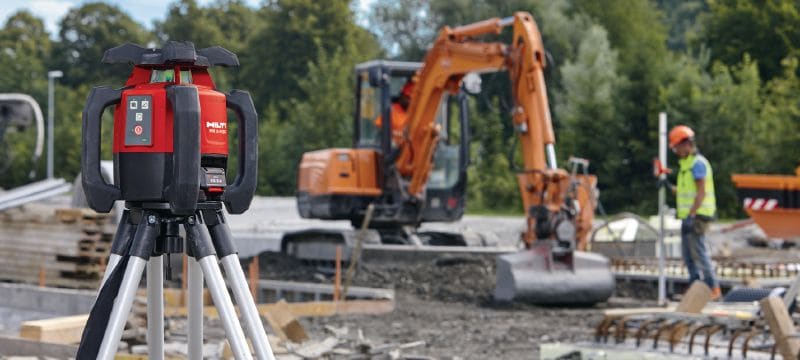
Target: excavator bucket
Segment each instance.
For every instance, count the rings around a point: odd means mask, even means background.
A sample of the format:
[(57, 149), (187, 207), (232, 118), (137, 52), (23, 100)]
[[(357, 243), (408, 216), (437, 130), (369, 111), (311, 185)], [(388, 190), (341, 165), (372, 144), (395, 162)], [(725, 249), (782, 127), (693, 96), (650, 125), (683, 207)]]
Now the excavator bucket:
[(589, 305), (606, 301), (611, 295), (616, 284), (610, 269), (609, 260), (602, 255), (572, 250), (559, 253), (549, 246), (544, 245), (531, 248), (520, 252), (502, 255), (496, 259), (496, 282), (494, 297), (496, 302), (520, 301), (543, 305)]

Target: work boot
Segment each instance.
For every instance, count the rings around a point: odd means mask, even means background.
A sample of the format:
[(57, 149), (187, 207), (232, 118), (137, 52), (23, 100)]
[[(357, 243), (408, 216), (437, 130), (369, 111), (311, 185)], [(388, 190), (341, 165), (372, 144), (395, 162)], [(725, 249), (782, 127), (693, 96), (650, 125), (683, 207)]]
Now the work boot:
[(722, 297), (721, 288), (718, 286), (717, 286), (712, 289), (712, 291), (711, 300), (714, 301), (718, 300)]

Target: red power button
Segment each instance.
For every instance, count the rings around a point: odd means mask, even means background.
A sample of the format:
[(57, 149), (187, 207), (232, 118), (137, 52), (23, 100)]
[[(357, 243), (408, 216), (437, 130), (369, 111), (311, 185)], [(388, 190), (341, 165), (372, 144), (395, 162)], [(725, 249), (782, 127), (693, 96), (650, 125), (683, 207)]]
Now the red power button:
[(139, 125), (138, 125), (133, 128), (134, 135), (141, 135), (143, 131), (143, 127)]

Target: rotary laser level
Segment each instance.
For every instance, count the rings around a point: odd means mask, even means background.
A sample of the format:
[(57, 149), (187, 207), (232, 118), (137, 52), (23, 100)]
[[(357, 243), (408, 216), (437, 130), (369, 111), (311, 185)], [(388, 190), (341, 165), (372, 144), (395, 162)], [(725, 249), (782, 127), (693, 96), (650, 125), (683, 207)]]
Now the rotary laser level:
[[(98, 212), (109, 212), (116, 200), (125, 200), (125, 208), (112, 244), (112, 250), (99, 292), (82, 337), (77, 358), (113, 359), (143, 272), (147, 265), (147, 292), (148, 358), (163, 359), (163, 255), (183, 252), (180, 225), (185, 229), (188, 264), (188, 325), (189, 359), (202, 358), (202, 290), (204, 277), (225, 329), (226, 335), (236, 359), (250, 359), (251, 354), (217, 260), (223, 264), (228, 281), (241, 312), (258, 359), (274, 359), (269, 343), (236, 253), (222, 208), (223, 203), (229, 213), (238, 214), (248, 210), (256, 185), (257, 157), (257, 118), (253, 103), (247, 92), (234, 90), (227, 94), (218, 92), (207, 69), (212, 66), (239, 66), (237, 55), (218, 46), (197, 50), (191, 42), (169, 42), (161, 49), (148, 49), (130, 43), (106, 50), (102, 62), (112, 64), (119, 63), (134, 64), (133, 70), (123, 88), (95, 87), (90, 94), (83, 113), (82, 182), (89, 205)], [(114, 185), (106, 183), (100, 171), (101, 117), (105, 109), (115, 105), (113, 126)], [(231, 185), (226, 182), (228, 151), (227, 109), (232, 110), (238, 119), (239, 152), (236, 177)]]

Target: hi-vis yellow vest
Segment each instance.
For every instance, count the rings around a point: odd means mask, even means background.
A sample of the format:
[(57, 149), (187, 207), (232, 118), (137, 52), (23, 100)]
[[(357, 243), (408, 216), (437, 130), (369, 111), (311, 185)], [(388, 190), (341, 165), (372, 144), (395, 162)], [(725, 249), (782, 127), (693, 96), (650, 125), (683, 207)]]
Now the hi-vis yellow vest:
[(716, 203), (712, 168), (707, 159), (701, 155), (696, 154), (692, 154), (684, 159), (679, 159), (679, 164), (680, 168), (677, 177), (677, 218), (682, 219), (687, 217), (692, 206), (693, 206), (697, 191), (695, 179), (692, 173), (692, 168), (698, 160), (706, 166), (705, 189), (705, 196), (696, 214), (710, 217), (714, 217), (716, 213)]

